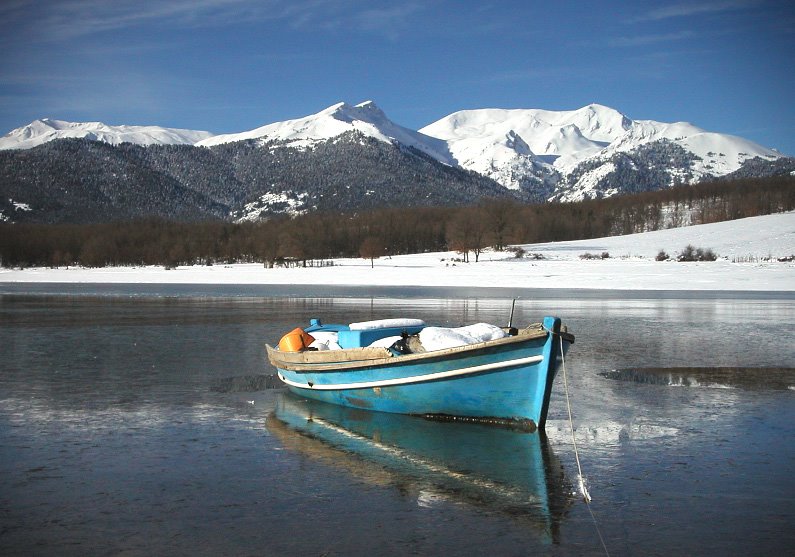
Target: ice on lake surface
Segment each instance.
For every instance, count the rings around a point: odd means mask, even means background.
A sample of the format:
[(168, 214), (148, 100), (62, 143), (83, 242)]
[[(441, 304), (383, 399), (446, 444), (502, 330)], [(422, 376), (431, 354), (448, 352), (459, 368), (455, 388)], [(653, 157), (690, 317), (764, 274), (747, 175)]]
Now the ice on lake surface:
[(755, 390), (790, 390), (795, 389), (795, 368), (767, 367), (673, 367), (651, 368), (634, 367), (629, 369), (615, 370), (599, 373), (603, 377), (619, 380), (671, 386), (720, 388), (732, 389), (737, 388)]
[[(604, 555), (589, 509), (575, 493), (577, 472), (560, 375), (554, 385), (546, 436), (313, 405), (273, 388), (263, 345), (315, 316), (334, 323), (409, 316), (447, 327), (477, 322), (507, 323), (511, 299), (472, 297), (397, 297), (392, 289), (383, 297), (291, 296), (265, 297), (248, 292), (163, 295), (119, 290), (98, 296), (65, 288), (63, 293), (0, 295), (0, 540), (6, 555), (165, 554), (324, 554), (328, 555), (503, 554)], [(578, 338), (565, 360), (576, 440), (600, 532), (611, 554), (785, 554), (795, 541), (795, 435), (795, 390), (761, 387), (736, 370), (795, 368), (795, 300), (787, 298), (678, 298), (626, 293), (604, 299), (551, 297), (517, 300), (514, 324), (539, 320), (545, 314), (559, 315)], [(695, 379), (686, 381), (642, 381), (667, 373)]]

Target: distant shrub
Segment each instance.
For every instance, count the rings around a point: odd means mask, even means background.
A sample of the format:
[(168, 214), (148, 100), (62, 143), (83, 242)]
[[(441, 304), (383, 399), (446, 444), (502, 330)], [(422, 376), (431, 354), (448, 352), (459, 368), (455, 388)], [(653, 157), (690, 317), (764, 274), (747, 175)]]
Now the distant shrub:
[(670, 257), (664, 250), (660, 250), (655, 258), (656, 261), (666, 261), (670, 259)]
[(610, 254), (607, 252), (603, 252), (600, 254), (592, 254), (588, 252), (580, 255), (579, 258), (585, 260), (597, 260), (602, 259), (602, 260), (610, 258)]
[(699, 247), (696, 254), (699, 261), (714, 261), (717, 259), (717, 255), (711, 250), (713, 249), (708, 248), (702, 251)]
[(705, 249), (701, 248), (696, 248), (691, 245), (687, 245), (685, 249), (677, 255), (677, 261), (683, 262), (706, 261), (714, 261), (717, 259), (717, 255), (709, 248)]
[(526, 252), (525, 251), (522, 247), (518, 246), (511, 246), (507, 248), (506, 247), (506, 251), (512, 252), (514, 256), (514, 258), (518, 259), (523, 257), (524, 256)]
[(691, 245), (687, 245), (686, 248), (681, 251), (677, 256), (677, 260), (681, 262), (686, 261), (695, 261), (695, 248)]

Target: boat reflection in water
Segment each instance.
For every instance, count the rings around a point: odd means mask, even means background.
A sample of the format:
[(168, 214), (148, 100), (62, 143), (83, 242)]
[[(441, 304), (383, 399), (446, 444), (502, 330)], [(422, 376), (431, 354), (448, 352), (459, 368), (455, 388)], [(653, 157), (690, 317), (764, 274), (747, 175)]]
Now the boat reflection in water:
[(423, 506), (438, 500), (456, 502), (503, 513), (536, 529), (544, 542), (557, 543), (559, 524), (572, 500), (571, 487), (543, 432), (528, 432), (477, 424), (432, 421), (418, 417), (361, 410), (302, 399), (284, 394), (267, 420), (268, 428), (287, 449), (299, 451), (305, 456), (345, 470), (360, 479), (379, 485), (395, 486), (414, 497)]

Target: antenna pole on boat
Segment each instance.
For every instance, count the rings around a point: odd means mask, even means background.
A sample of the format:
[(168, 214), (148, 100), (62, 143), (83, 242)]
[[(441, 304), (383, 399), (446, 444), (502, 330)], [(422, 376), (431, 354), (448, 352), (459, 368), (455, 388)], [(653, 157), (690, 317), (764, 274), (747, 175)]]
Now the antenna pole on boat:
[(508, 326), (509, 330), (512, 326), (512, 322), (514, 313), (516, 298), (513, 298), (512, 303), (511, 310), (509, 318)]

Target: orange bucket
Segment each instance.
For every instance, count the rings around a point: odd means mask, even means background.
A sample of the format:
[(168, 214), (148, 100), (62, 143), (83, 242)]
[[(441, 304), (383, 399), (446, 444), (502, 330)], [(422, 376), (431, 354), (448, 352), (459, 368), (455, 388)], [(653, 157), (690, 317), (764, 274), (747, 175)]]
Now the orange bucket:
[(279, 342), (279, 350), (283, 352), (299, 352), (305, 350), (316, 339), (300, 328), (296, 328), (282, 337)]

